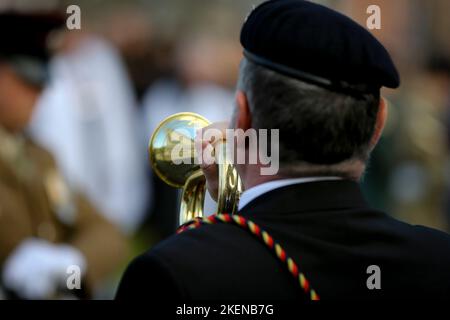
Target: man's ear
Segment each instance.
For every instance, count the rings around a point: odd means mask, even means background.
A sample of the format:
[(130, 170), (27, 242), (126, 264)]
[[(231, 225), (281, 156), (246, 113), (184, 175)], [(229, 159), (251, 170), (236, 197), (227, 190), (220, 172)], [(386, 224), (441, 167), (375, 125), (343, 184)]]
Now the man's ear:
[(388, 113), (386, 100), (382, 97), (381, 96), (380, 100), (375, 127), (370, 144), (370, 150), (374, 149), (379, 140), (381, 136), (387, 120)]
[(238, 90), (236, 94), (235, 101), (236, 99), (236, 113), (234, 121), (235, 121), (234, 126), (235, 129), (240, 129), (247, 130), (252, 127), (251, 126), (252, 121), (251, 120), (251, 112), (250, 112), (248, 100), (246, 95), (243, 91), (239, 90)]

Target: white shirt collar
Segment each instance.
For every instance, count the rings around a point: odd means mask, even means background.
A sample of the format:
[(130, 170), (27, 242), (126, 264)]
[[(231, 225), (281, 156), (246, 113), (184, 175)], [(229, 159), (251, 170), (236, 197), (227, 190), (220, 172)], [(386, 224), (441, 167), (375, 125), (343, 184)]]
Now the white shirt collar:
[(309, 182), (326, 181), (340, 180), (343, 178), (337, 177), (305, 177), (307, 178), (302, 178), (284, 179), (271, 181), (263, 183), (244, 191), (241, 195), (239, 203), (238, 210), (240, 210), (246, 206), (250, 202), (264, 194), (279, 188), (291, 185), (305, 183)]

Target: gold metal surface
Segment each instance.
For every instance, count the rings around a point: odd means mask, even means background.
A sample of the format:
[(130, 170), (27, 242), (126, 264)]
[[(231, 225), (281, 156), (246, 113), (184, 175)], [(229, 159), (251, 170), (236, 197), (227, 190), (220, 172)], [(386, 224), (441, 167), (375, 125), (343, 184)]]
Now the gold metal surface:
[[(158, 177), (171, 186), (183, 189), (180, 208), (179, 225), (183, 224), (197, 217), (203, 217), (203, 211), (206, 188), (206, 181), (199, 165), (195, 163), (196, 156), (195, 141), (197, 130), (210, 125), (209, 121), (198, 114), (185, 112), (172, 115), (161, 122), (151, 137), (148, 149), (151, 166)], [(225, 141), (220, 141), (215, 146), (215, 154), (218, 165), (219, 185), (218, 204), (217, 213), (236, 213), (240, 194), (242, 190), (241, 180), (230, 160), (227, 156)]]

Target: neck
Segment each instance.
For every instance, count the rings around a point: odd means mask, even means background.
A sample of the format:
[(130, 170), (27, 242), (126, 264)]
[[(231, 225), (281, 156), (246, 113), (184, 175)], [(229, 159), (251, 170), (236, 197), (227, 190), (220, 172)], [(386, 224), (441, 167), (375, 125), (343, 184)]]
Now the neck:
[(341, 177), (348, 180), (359, 181), (364, 173), (365, 167), (365, 163), (359, 160), (349, 160), (338, 164), (328, 165), (300, 164), (281, 166), (279, 172), (275, 175), (266, 175), (268, 176), (261, 175), (261, 166), (257, 165), (248, 165), (241, 169), (239, 173), (242, 179), (246, 190), (261, 184), (264, 183), (277, 180), (306, 177), (327, 177), (325, 176)]

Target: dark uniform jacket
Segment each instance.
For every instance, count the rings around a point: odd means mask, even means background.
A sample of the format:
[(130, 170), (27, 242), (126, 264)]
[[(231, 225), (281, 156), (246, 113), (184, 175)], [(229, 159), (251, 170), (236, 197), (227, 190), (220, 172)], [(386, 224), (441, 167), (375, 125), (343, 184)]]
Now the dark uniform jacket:
[[(382, 212), (371, 209), (362, 196), (359, 185), (355, 182), (342, 180), (305, 183), (285, 187), (271, 191), (253, 200), (240, 211), (241, 215), (255, 222), (272, 235), (295, 261), (322, 299), (446, 298), (450, 298), (450, 235), (422, 226), (413, 226), (399, 221)], [(299, 288), (297, 281), (289, 274), (285, 267), (265, 246), (246, 231), (236, 225), (208, 225), (173, 236), (138, 258), (130, 265), (123, 278), (117, 294), (118, 299), (143, 299), (202, 300), (247, 299), (255, 300), (274, 299), (302, 299), (306, 298)], [(379, 266), (380, 289), (369, 289), (366, 282), (373, 272), (368, 266)]]

